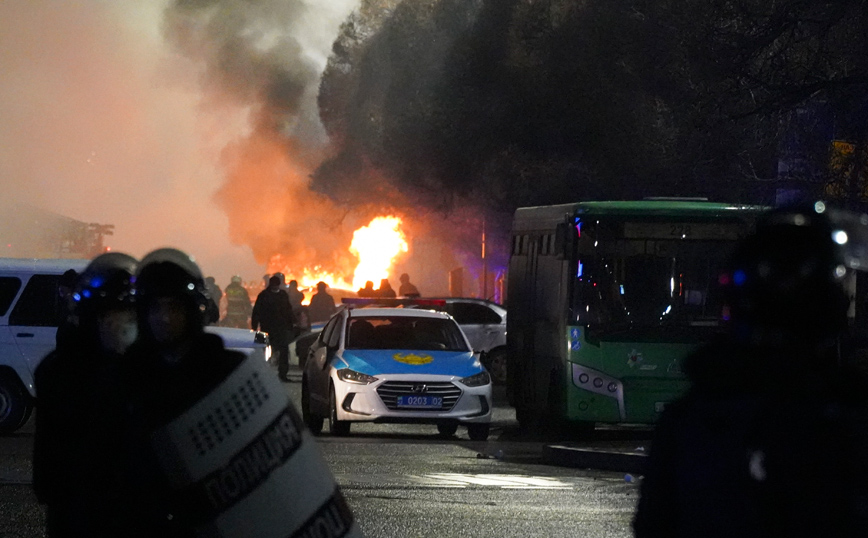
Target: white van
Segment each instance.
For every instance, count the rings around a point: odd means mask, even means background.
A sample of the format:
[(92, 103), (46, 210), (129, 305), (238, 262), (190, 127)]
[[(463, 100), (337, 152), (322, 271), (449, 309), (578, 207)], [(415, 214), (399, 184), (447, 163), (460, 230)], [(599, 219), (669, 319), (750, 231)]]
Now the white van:
[[(38, 364), (55, 346), (55, 337), (60, 313), (57, 285), (60, 276), (70, 268), (80, 272), (88, 265), (89, 260), (66, 259), (26, 259), (0, 258), (0, 434), (13, 432), (26, 423), (32, 411), (36, 396), (33, 375)], [(249, 330), (209, 326), (205, 329), (222, 337), (226, 347), (266, 361), (270, 358), (271, 352), (266, 333)]]

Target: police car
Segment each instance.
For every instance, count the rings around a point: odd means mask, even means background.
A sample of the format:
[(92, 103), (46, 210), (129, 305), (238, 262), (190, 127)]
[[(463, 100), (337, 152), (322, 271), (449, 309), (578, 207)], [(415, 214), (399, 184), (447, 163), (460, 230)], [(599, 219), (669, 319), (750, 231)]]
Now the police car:
[(309, 429), (316, 433), (322, 431), (325, 419), (329, 420), (330, 433), (348, 436), (352, 422), (424, 423), (435, 424), (441, 435), (453, 436), (460, 425), (466, 426), (471, 440), (484, 440), (488, 438), (492, 409), (492, 388), (490, 376), (472, 350), (463, 332), (453, 318), (446, 313), (416, 308), (355, 308), (351, 306), (341, 310), (330, 319), (311, 348), (303, 371), (302, 388), (302, 414)]

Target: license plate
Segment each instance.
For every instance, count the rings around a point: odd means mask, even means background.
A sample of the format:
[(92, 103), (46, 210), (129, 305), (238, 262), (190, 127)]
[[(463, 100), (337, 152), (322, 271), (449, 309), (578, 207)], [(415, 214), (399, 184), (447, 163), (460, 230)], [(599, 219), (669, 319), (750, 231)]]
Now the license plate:
[(442, 408), (443, 402), (443, 398), (434, 396), (425, 396), (403, 395), (397, 397), (397, 406), (404, 408)]

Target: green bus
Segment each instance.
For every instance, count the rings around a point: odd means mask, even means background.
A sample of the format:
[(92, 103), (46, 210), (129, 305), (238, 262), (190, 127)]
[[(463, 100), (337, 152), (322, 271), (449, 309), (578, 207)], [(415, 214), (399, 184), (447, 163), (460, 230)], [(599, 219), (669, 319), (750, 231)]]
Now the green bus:
[(721, 266), (737, 240), (749, 233), (764, 207), (728, 204), (689, 199), (650, 199), (641, 201), (605, 201), (522, 208), (515, 211), (508, 276), (507, 305), (507, 394), (522, 427), (536, 425), (542, 420), (569, 421), (574, 431), (593, 430), (595, 423), (653, 424), (666, 404), (679, 396), (688, 386), (680, 365), (687, 354), (719, 331), (728, 313), (717, 289)]

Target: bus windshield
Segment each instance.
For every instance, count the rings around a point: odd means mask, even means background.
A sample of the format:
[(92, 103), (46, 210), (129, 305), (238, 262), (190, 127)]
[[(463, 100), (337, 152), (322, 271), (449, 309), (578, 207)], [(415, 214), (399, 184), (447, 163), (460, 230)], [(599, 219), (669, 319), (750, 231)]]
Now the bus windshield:
[(665, 327), (667, 338), (704, 338), (718, 327), (726, 312), (718, 288), (720, 271), (734, 240), (746, 230), (746, 225), (739, 221), (717, 223), (704, 229), (702, 223), (635, 223), (619, 221), (596, 221), (591, 225), (582, 226), (572, 307), (576, 323), (588, 326), (590, 332), (601, 338), (635, 338), (642, 333), (658, 333)]

